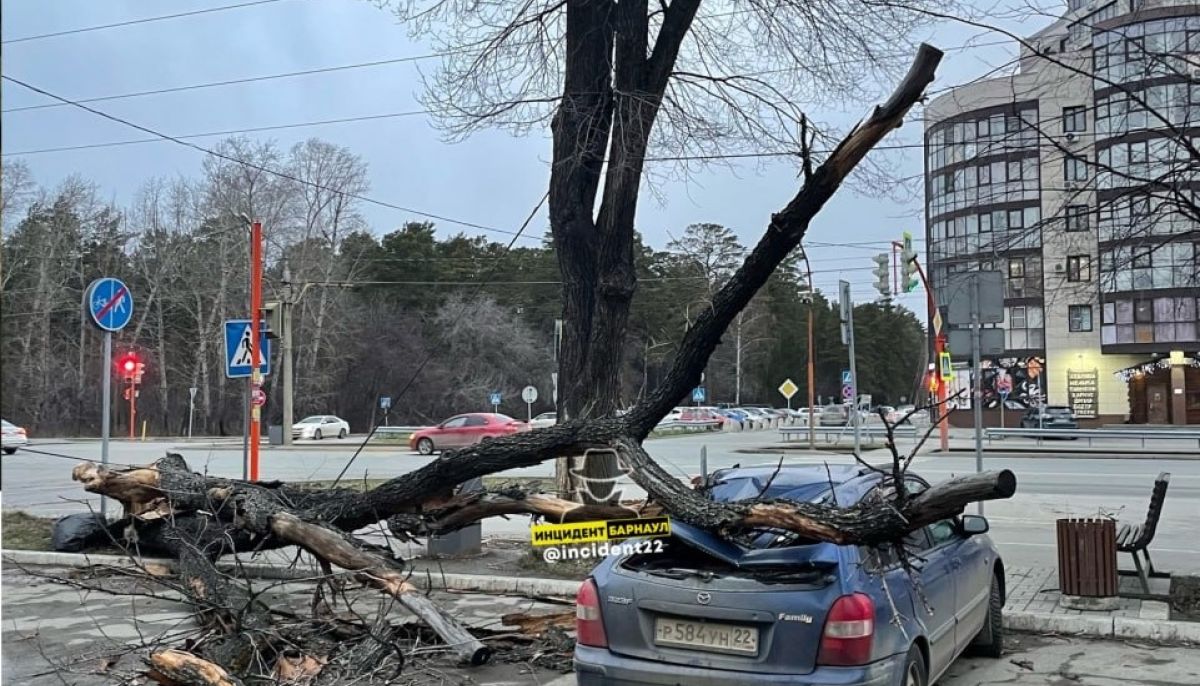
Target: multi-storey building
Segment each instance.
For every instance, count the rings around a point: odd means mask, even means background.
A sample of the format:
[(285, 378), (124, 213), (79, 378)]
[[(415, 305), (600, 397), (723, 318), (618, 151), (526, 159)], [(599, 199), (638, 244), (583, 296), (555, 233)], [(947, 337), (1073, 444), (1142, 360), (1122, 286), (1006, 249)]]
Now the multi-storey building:
[[(1002, 396), (1011, 419), (1021, 408), (1043, 403), (1072, 406), (1087, 423), (1200, 424), (1200, 129), (1200, 3), (1144, 0), (1070, 0), (1065, 16), (1023, 41), (1015, 73), (964, 84), (931, 101), (925, 111), (927, 261), (936, 299), (945, 301), (948, 275), (960, 271), (999, 270), (1004, 279), (1004, 353), (983, 359), (984, 405), (988, 423), (996, 423)], [(957, 367), (969, 359), (969, 350), (952, 350)], [(957, 381), (965, 386), (970, 372), (964, 366)]]

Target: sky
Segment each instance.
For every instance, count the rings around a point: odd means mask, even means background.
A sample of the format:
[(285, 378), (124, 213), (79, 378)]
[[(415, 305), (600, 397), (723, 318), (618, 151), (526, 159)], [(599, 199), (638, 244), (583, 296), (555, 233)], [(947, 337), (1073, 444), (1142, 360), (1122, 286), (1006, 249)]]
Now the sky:
[[(431, 47), (413, 39), (392, 13), (367, 0), (1, 0), (2, 73), (71, 100), (428, 54)], [(548, 130), (519, 137), (488, 130), (456, 143), (448, 142), (424, 115), (414, 115), (246, 134), (252, 138), (276, 141), (282, 149), (314, 136), (359, 153), (369, 167), (370, 197), (396, 205), (494, 227), (517, 229), (546, 191), (550, 153)], [(420, 110), (421, 73), (436, 63), (417, 61), (94, 103), (88, 106), (166, 134), (183, 135)], [(25, 159), (38, 183), (51, 187), (73, 173), (95, 182), (114, 203), (125, 204), (149, 177), (199, 176), (203, 153), (168, 141), (38, 154), (21, 154), (41, 149), (147, 138), (145, 133), (71, 106), (16, 112), (6, 110), (54, 101), (5, 80), (0, 91), (0, 146), (6, 159)], [(731, 227), (748, 246), (797, 189), (797, 169), (792, 161), (746, 162), (710, 168), (684, 179), (660, 183), (655, 195), (643, 191), (637, 226), (649, 244), (659, 249), (691, 223), (714, 222)], [(839, 278), (851, 281), (856, 302), (875, 299), (871, 258), (909, 230), (923, 251), (921, 200), (886, 198), (845, 188), (811, 225), (806, 242), (817, 288), (834, 294)], [(923, 37), (948, 51), (933, 90), (968, 81), (1012, 60), (1017, 50), (1000, 35), (957, 24), (945, 24)], [(362, 210), (379, 235), (422, 216), (368, 204)], [(813, 118), (849, 127), (874, 104), (865, 102), (842, 110), (818, 110)], [(233, 5), (245, 6), (161, 20), (24, 40), (28, 37)], [(918, 176), (923, 168), (919, 149), (889, 153), (901, 176)], [(920, 126), (912, 122), (885, 139), (888, 144), (921, 142)], [(548, 227), (544, 208), (526, 233), (540, 238)], [(897, 300), (922, 313), (924, 297), (919, 291)], [(1019, 23), (1021, 33), (1030, 33), (1047, 20)], [(204, 147), (214, 145), (222, 136), (189, 139)], [(439, 221), (444, 236), (465, 229)]]

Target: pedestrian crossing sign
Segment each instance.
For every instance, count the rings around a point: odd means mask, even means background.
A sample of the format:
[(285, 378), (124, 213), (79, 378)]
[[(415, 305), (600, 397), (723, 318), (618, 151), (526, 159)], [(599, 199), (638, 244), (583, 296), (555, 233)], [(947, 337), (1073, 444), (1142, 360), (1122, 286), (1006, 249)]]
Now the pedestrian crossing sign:
[[(249, 378), (252, 374), (251, 325), (250, 320), (227, 320), (225, 324), (226, 376), (230, 378)], [(270, 345), (265, 322), (260, 322), (260, 373), (267, 376), (270, 372)]]

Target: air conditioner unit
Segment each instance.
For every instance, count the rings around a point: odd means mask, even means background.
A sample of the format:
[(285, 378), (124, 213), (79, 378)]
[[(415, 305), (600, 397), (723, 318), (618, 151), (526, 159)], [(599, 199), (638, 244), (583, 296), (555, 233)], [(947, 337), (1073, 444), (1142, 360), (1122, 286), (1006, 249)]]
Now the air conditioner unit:
[(1019, 298), (1023, 297), (1023, 284), (1013, 283), (1010, 282), (1011, 297), (1015, 298)]
[(1055, 266), (1055, 272), (1060, 273), (1062, 273), (1065, 269), (1064, 265), (1061, 263), (1056, 263)]
[(1065, 141), (1069, 144), (1074, 144), (1079, 142), (1080, 138), (1079, 134), (1075, 132), (1067, 132), (1064, 137)]

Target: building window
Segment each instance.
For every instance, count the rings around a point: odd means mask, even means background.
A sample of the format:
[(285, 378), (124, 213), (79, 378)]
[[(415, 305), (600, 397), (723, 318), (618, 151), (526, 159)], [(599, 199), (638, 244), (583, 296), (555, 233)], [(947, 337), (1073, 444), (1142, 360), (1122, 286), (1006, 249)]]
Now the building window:
[(1075, 255), (1067, 257), (1067, 278), (1068, 282), (1086, 282), (1091, 280), (1091, 255)]
[(1093, 328), (1092, 318), (1093, 312), (1091, 305), (1071, 305), (1069, 308), (1069, 332), (1091, 332)]
[(1088, 177), (1087, 162), (1086, 157), (1074, 156), (1069, 156), (1064, 159), (1064, 177), (1066, 181), (1086, 181)]
[(1087, 130), (1086, 125), (1086, 107), (1083, 106), (1063, 107), (1063, 128), (1064, 132), (1084, 132)]
[(1022, 279), (1024, 276), (1024, 262), (1023, 258), (1010, 258), (1008, 265), (1008, 274), (1010, 279)]
[(1014, 350), (1027, 349), (1041, 349), (1044, 345), (1043, 318), (1042, 308), (1038, 306), (1022, 306), (1009, 306), (1007, 313), (1006, 327), (1007, 339), (1007, 347)]
[(1084, 7), (1088, 4), (1089, 0), (1068, 0), (1068, 11), (1074, 11), (1080, 9)]
[(1089, 209), (1087, 205), (1070, 205), (1066, 207), (1066, 231), (1085, 231), (1089, 229)]

